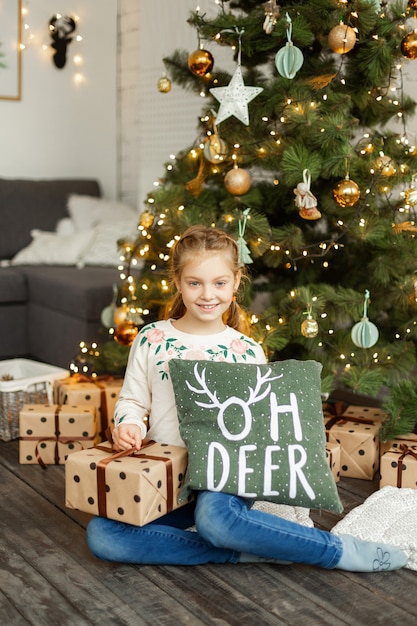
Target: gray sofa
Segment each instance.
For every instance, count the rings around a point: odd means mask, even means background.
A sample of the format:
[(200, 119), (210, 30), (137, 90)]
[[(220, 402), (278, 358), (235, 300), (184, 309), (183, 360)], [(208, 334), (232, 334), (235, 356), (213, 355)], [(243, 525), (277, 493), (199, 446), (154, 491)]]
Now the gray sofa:
[(66, 368), (79, 350), (80, 341), (102, 341), (108, 339), (100, 320), (101, 311), (111, 302), (114, 284), (119, 282), (119, 274), (116, 267), (89, 267), (38, 265), (8, 265), (8, 261), (31, 242), (31, 229), (38, 229), (53, 232), (59, 220), (68, 216), (67, 203), (70, 193), (98, 197), (102, 194), (96, 180), (21, 180), (0, 178), (0, 281), (0, 359), (23, 357), (30, 358)]

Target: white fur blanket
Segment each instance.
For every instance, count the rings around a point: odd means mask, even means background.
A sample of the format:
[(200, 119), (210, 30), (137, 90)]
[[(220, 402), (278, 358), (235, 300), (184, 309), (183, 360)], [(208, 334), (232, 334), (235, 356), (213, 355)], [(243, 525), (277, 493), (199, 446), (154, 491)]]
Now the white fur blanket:
[(406, 567), (417, 572), (417, 490), (406, 488), (401, 488), (386, 486), (368, 497), (363, 504), (355, 508), (336, 524), (331, 531), (334, 535), (348, 534), (367, 541), (379, 541), (399, 547), (407, 553), (409, 560)]

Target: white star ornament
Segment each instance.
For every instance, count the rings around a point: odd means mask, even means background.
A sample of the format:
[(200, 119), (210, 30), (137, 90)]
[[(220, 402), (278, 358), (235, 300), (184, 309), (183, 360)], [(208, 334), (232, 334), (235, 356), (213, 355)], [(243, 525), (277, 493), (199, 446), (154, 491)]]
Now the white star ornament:
[(260, 87), (246, 87), (243, 80), (241, 66), (238, 66), (228, 86), (222, 87), (211, 88), (210, 91), (215, 98), (221, 103), (216, 118), (216, 125), (230, 117), (234, 116), (244, 124), (249, 125), (248, 103), (252, 101), (264, 89)]

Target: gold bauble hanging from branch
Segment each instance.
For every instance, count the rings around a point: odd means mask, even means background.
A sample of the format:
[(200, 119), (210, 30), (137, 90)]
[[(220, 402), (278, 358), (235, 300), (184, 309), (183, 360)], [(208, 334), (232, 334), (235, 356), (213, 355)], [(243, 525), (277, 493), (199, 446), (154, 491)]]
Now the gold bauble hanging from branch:
[(159, 80), (157, 86), (158, 86), (158, 90), (162, 93), (166, 93), (170, 92), (172, 85), (171, 81), (168, 77), (164, 76), (162, 76)]
[(117, 325), (114, 332), (114, 339), (120, 344), (126, 346), (131, 346), (134, 340), (138, 333), (139, 329), (133, 321), (127, 320)]
[(242, 195), (246, 193), (250, 189), (251, 185), (251, 177), (250, 173), (246, 170), (242, 168), (235, 166), (233, 169), (229, 170), (225, 176), (224, 180), (224, 184), (228, 192), (234, 195)]
[(344, 54), (352, 50), (355, 45), (356, 41), (356, 34), (353, 28), (341, 22), (341, 23), (330, 30), (328, 37), (328, 44), (331, 49), (338, 54)]
[(319, 330), (317, 321), (313, 318), (311, 314), (308, 314), (307, 318), (302, 322), (301, 327), (301, 333), (304, 337), (309, 338), (315, 338), (318, 334)]
[(387, 155), (382, 154), (377, 158), (375, 163), (376, 167), (380, 170), (382, 175), (388, 177), (394, 176), (396, 173), (396, 169), (391, 158)]
[(190, 54), (188, 60), (188, 66), (191, 71), (199, 77), (203, 77), (207, 75), (212, 69), (214, 65), (214, 60), (212, 54), (207, 50), (200, 48)]
[(415, 30), (405, 35), (401, 42), (401, 52), (404, 57), (408, 59), (413, 60), (417, 58), (417, 31)]
[(337, 183), (333, 190), (333, 195), (334, 199), (340, 206), (345, 207), (350, 207), (354, 205), (359, 200), (360, 196), (360, 191), (359, 187), (356, 182), (350, 179), (348, 175), (345, 178)]
[(147, 229), (151, 227), (155, 219), (155, 215), (150, 211), (146, 209), (146, 210), (141, 213), (139, 220), (140, 225), (144, 228)]
[(407, 205), (412, 206), (416, 206), (417, 204), (417, 174), (416, 174), (414, 175), (413, 175), (411, 184), (409, 188), (404, 192), (404, 198)]

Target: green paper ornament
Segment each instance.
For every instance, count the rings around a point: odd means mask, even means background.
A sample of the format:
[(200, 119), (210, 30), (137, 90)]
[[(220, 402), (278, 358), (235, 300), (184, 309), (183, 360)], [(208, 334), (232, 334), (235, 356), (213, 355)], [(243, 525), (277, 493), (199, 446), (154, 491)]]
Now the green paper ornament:
[(253, 261), (251, 257), (249, 248), (244, 238), (244, 234), (246, 229), (246, 225), (247, 219), (251, 208), (246, 208), (242, 213), (242, 219), (239, 220), (239, 235), (237, 240), (239, 252), (239, 259), (242, 265), (253, 263)]
[(281, 48), (277, 53), (275, 57), (275, 64), (279, 74), (284, 77), (290, 79), (294, 78), (296, 74), (301, 67), (303, 63), (304, 58), (301, 50), (294, 45), (291, 39), (292, 31), (292, 22), (287, 12), (286, 19), (289, 24), (287, 28), (287, 38), (288, 40), (284, 48)]
[(370, 294), (369, 290), (365, 290), (364, 311), (361, 321), (354, 325), (351, 331), (351, 337), (353, 342), (357, 347), (364, 348), (369, 348), (375, 345), (379, 337), (379, 331), (375, 324), (369, 321), (367, 314), (367, 300), (369, 300)]

